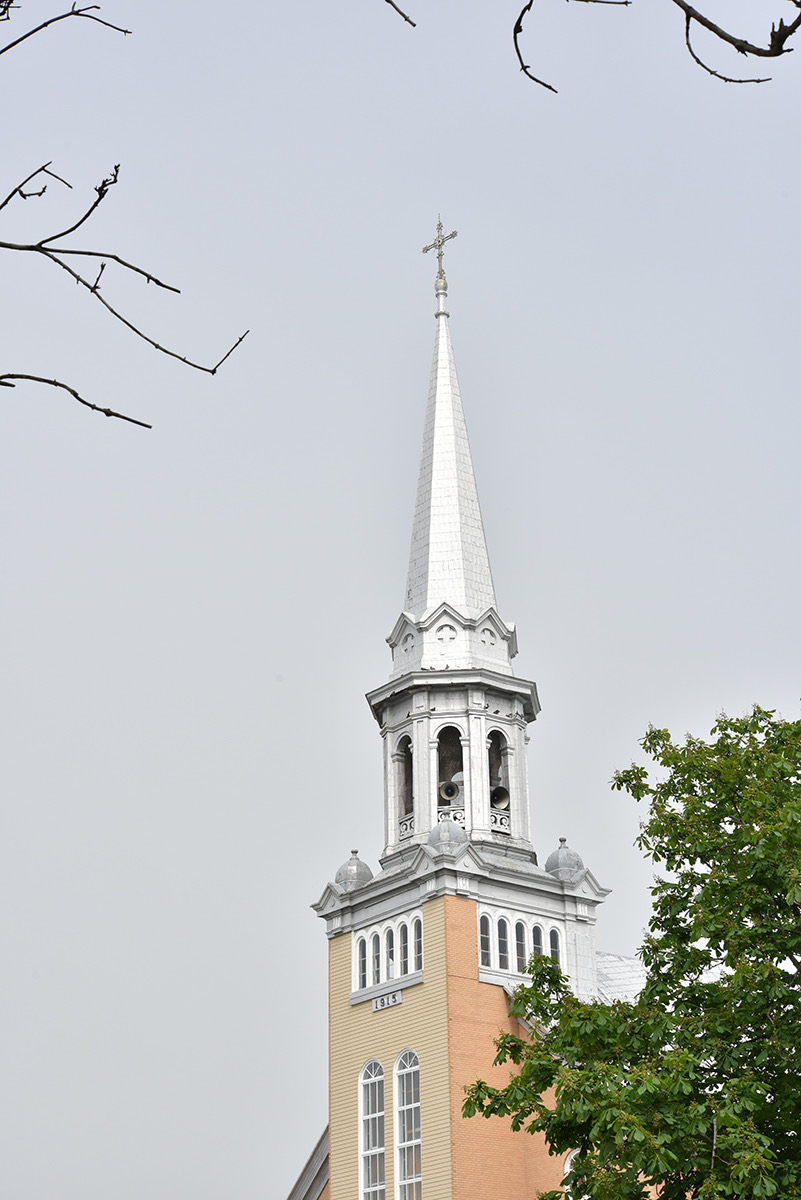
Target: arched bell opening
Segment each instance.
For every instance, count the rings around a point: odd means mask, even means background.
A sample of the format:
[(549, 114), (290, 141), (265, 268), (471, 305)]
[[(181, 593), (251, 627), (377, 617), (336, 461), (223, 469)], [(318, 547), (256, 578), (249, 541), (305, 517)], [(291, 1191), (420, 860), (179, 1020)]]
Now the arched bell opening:
[(398, 779), (398, 790), (400, 805), (400, 817), (410, 817), (414, 811), (413, 771), (412, 745), (410, 736), (404, 736), (399, 742), (397, 747)]
[(437, 741), (438, 771), (438, 809), (445, 809), (464, 806), (464, 780), (462, 740), (460, 731), (452, 726), (446, 726), (440, 731)]
[(489, 777), (489, 807), (493, 812), (493, 827), (501, 829), (508, 834), (508, 809), (510, 809), (511, 799), (508, 790), (508, 780), (506, 750), (506, 737), (497, 730), (493, 730), (487, 739), (487, 762)]

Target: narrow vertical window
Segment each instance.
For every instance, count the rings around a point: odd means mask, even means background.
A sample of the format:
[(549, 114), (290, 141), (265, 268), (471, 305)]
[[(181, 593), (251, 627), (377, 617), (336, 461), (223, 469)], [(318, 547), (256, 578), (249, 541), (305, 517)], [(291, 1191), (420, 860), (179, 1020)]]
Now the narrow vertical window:
[(358, 988), (362, 989), (367, 987), (367, 946), (365, 938), (361, 937), (358, 942), (357, 954), (358, 968)]
[(405, 977), (409, 972), (409, 944), (408, 927), (405, 923), (400, 926), (400, 975)]
[(488, 916), (482, 915), (480, 919), (479, 927), (480, 933), (480, 956), (481, 966), (486, 967), (491, 967), (490, 921)]
[(396, 1064), (396, 1108), (397, 1120), (396, 1131), (398, 1200), (422, 1200), (421, 1121), (419, 1058), (412, 1050), (406, 1050), (399, 1057)]
[(560, 963), (560, 954), (559, 935), (557, 929), (551, 929), (550, 934), (550, 956), (558, 966)]
[(385, 1200), (385, 1142), (384, 1121), (385, 1113), (384, 1090), (384, 1074), (380, 1062), (371, 1059), (362, 1070), (360, 1078), (360, 1146), (361, 1169), (360, 1174), (360, 1200)]
[(517, 972), (521, 973), (525, 972), (527, 963), (526, 956), (526, 946), (525, 927), (523, 922), (517, 922), (515, 926), (515, 935), (516, 957)]
[(499, 968), (505, 970), (509, 970), (509, 942), (508, 923), (505, 918), (500, 918), (498, 922), (498, 946)]
[(533, 954), (540, 957), (543, 953), (543, 941), (542, 930), (539, 925), (534, 925), (532, 931), (532, 944)]
[(386, 979), (393, 979), (395, 976), (395, 944), (394, 931), (390, 929), (386, 931), (385, 938), (386, 968)]
[(416, 918), (413, 925), (414, 951), (414, 971), (422, 971), (423, 967), (423, 940), (422, 921), (420, 918)]
[(377, 933), (372, 936), (372, 983), (377, 985), (380, 981), (380, 938)]

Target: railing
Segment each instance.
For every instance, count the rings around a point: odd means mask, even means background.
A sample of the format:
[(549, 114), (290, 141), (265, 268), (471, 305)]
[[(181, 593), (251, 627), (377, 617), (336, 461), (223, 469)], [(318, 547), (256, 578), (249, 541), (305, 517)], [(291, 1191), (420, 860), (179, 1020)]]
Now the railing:
[[(511, 834), (510, 814), (506, 811), (490, 809), (490, 828), (494, 831), (507, 835)], [(464, 828), (465, 824), (465, 811), (464, 807), (449, 806), (438, 809), (437, 818), (438, 823), (450, 819)], [(415, 831), (415, 819), (413, 814), (399, 818), (399, 839), (403, 840), (413, 835)]]
[(510, 818), (509, 812), (495, 809), (490, 809), (490, 826), (492, 830), (509, 835), (511, 833)]
[(399, 823), (399, 838), (402, 839), (409, 837), (414, 833), (414, 814), (402, 817), (401, 816)]
[(447, 806), (438, 809), (437, 818), (438, 823), (450, 818), (464, 829), (465, 823), (465, 807)]

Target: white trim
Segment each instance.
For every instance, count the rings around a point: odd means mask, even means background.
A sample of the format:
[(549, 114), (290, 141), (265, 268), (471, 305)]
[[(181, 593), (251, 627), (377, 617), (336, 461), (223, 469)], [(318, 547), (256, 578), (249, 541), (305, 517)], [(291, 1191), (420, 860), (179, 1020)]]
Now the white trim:
[(392, 982), (386, 981), (377, 985), (371, 985), (366, 988), (355, 991), (350, 994), (349, 1002), (352, 1007), (392, 991), (402, 991), (409, 987), (414, 986), (423, 982), (423, 973), (421, 971), (412, 973)]

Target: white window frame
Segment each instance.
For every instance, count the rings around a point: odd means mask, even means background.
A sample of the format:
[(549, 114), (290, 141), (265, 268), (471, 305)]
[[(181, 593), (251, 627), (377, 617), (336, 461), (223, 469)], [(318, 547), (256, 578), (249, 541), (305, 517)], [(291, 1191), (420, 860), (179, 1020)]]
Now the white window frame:
[[(358, 1181), (359, 1193), (359, 1200), (386, 1200), (386, 1080), (384, 1070), (379, 1060), (373, 1058), (364, 1064), (359, 1074), (359, 1177)], [(365, 1091), (370, 1084), (380, 1079), (382, 1087), (383, 1108), (373, 1113), (365, 1113)], [(382, 1123), (381, 1131), (382, 1135), (380, 1144), (367, 1148), (365, 1144), (365, 1120), (379, 1119)], [(379, 1183), (368, 1186), (365, 1179), (365, 1162), (374, 1157), (380, 1161)], [(367, 1070), (376, 1066), (381, 1073), (366, 1077)]]
[[(422, 1200), (422, 1123), (420, 1058), (411, 1048), (407, 1048), (398, 1055), (393, 1068), (394, 1127), (395, 1137), (395, 1190), (396, 1200)], [(400, 1077), (417, 1074), (417, 1100), (400, 1108)], [(405, 1141), (401, 1141), (401, 1113), (412, 1113), (412, 1121), (414, 1125), (414, 1109), (417, 1109), (417, 1135)], [(414, 1171), (410, 1177), (402, 1179), (402, 1157), (410, 1149), (414, 1155), (415, 1148), (418, 1148), (419, 1171)], [(406, 1056), (413, 1056), (414, 1064), (400, 1066)]]
[[(359, 971), (359, 944), (361, 939), (365, 940), (367, 956), (367, 974), (366, 989), (389, 982), (401, 984), (405, 978), (419, 973), (422, 969), (422, 963), (418, 967), (415, 955), (415, 922), (419, 919), (422, 927), (422, 909), (415, 909), (388, 920), (355, 930), (352, 936), (352, 970), (351, 991), (355, 993), (364, 990)], [(408, 961), (406, 975), (400, 974), (400, 930), (403, 925), (407, 926), (408, 946)], [(377, 934), (379, 939), (379, 980), (374, 981), (374, 952), (373, 939)], [(391, 932), (393, 945), (392, 964), (387, 949), (387, 936)]]

